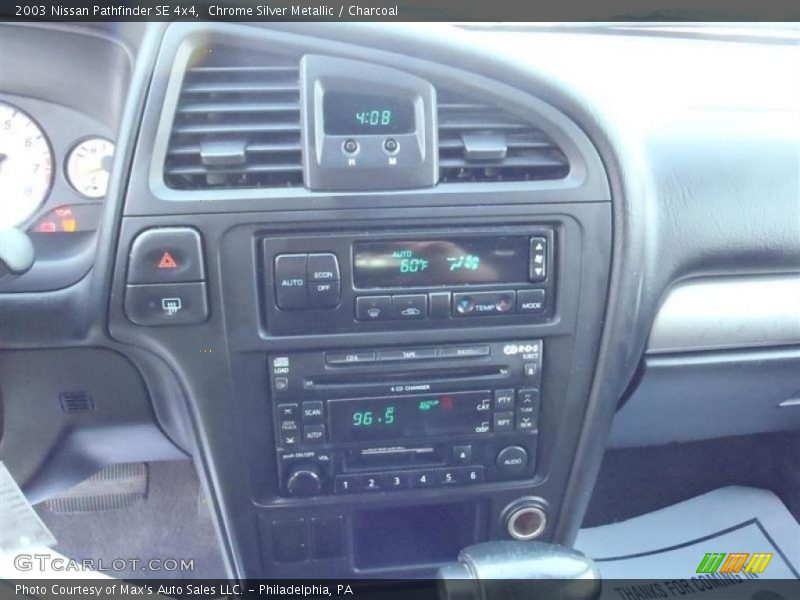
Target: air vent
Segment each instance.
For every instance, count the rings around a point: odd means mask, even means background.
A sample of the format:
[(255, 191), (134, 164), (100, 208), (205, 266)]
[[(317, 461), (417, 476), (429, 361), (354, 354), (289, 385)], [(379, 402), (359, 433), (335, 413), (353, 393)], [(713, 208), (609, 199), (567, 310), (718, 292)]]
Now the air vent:
[(569, 164), (567, 158), (554, 142), (541, 130), (517, 116), (509, 113), (498, 107), (483, 103), (443, 90), (438, 90), (439, 151), (440, 183), (461, 182), (508, 182), (561, 179), (569, 173)]
[(165, 183), (171, 188), (185, 190), (201, 189), (254, 188), (298, 186), (303, 184), (301, 148), (298, 63), (273, 57), (223, 49), (206, 49), (193, 57), (185, 74), (173, 124), (164, 171)]
[(94, 408), (94, 403), (90, 394), (85, 391), (68, 391), (59, 393), (59, 399), (63, 412), (70, 413), (92, 411)]

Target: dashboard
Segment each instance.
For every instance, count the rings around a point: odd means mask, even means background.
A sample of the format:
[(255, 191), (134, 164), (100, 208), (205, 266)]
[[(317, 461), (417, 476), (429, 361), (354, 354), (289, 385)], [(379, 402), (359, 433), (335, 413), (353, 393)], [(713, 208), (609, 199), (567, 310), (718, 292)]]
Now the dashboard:
[[(37, 256), (29, 271), (0, 279), (3, 317), (0, 370), (5, 426), (0, 451), (30, 497), (43, 499), (115, 461), (191, 457), (210, 497), (229, 572), (242, 577), (425, 577), (471, 543), (500, 539), (574, 541), (606, 448), (800, 427), (797, 410), (776, 404), (792, 394), (800, 333), (791, 305), (798, 292), (798, 164), (800, 84), (780, 75), (800, 58), (796, 43), (523, 31), (426, 25), (180, 23), (61, 26), (2, 24), (3, 43), (25, 58), (17, 64), (2, 58), (0, 186), (2, 223), (28, 232)], [(739, 416), (711, 426), (691, 419), (698, 402), (723, 407), (735, 387), (752, 383), (765, 359), (776, 369), (764, 395), (738, 396)], [(678, 403), (668, 391), (689, 370), (702, 380), (732, 360), (738, 373), (706, 398)], [(91, 410), (39, 410), (26, 399), (31, 371), (40, 372), (37, 395), (57, 398), (70, 389), (92, 389)], [(788, 301), (767, 303), (748, 329), (736, 307), (764, 285), (777, 287)], [(715, 351), (757, 348), (767, 353), (713, 355)], [(70, 47), (70, 61), (47, 49)], [(130, 383), (115, 393), (114, 379)]]

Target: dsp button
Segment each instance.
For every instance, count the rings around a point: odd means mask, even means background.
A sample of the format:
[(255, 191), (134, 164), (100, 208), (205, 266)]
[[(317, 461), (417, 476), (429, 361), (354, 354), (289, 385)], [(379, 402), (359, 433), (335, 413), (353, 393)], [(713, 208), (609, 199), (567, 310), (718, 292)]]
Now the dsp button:
[(200, 281), (206, 280), (202, 252), (202, 244), (200, 234), (194, 229), (182, 227), (146, 229), (136, 237), (131, 247), (128, 266), (127, 283), (132, 284), (172, 283)]
[(278, 308), (285, 310), (303, 309), (309, 307), (309, 302), (307, 286), (307, 268), (308, 254), (287, 254), (276, 256), (274, 264), (274, 279), (276, 295), (276, 301)]

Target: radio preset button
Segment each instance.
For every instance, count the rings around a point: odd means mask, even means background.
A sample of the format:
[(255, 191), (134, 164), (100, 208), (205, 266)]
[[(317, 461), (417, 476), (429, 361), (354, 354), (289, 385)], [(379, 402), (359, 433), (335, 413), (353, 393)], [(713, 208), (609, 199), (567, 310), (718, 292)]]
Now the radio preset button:
[(376, 352), (372, 351), (353, 351), (355, 352), (335, 353), (326, 353), (325, 357), (326, 363), (331, 365), (350, 364), (368, 363), (376, 361)]
[(329, 253), (308, 254), (307, 267), (307, 278), (309, 282), (330, 281), (340, 281), (340, 274), (338, 262), (336, 255)]
[(483, 466), (475, 466), (471, 467), (458, 467), (460, 482), (467, 485), (481, 483), (485, 480), (485, 471)]
[(276, 296), (276, 303), (279, 309), (290, 310), (307, 308), (309, 304), (307, 286), (307, 254), (287, 254), (276, 256), (274, 266), (274, 277)]
[(381, 475), (375, 474), (371, 475), (364, 475), (360, 476), (361, 480), (360, 487), (362, 491), (380, 491), (382, 488), (381, 479)]
[(441, 347), (439, 355), (442, 358), (462, 358), (486, 356), (490, 355), (490, 347), (487, 345), (466, 345), (462, 346)]
[(392, 318), (402, 320), (427, 318), (427, 296), (423, 294), (415, 294), (413, 295), (398, 295), (392, 296)]
[(436, 348), (422, 348), (418, 349), (405, 349), (381, 351), (379, 354), (379, 361), (399, 361), (410, 360), (431, 359), (436, 358), (437, 354)]
[(305, 424), (323, 423), (323, 412), (324, 410), (322, 401), (308, 401), (302, 403), (302, 419)]
[(391, 318), (391, 311), (392, 301), (391, 296), (362, 296), (356, 298), (356, 319), (360, 321), (383, 321)]
[(341, 281), (318, 281), (308, 283), (308, 292), (309, 306), (313, 308), (334, 308), (339, 305), (341, 293)]
[(534, 282), (544, 281), (547, 276), (547, 238), (543, 237), (532, 237), (530, 243), (530, 273), (529, 279)]
[(432, 487), (436, 485), (436, 477), (434, 469), (427, 469), (423, 470), (418, 470), (410, 472), (410, 483), (412, 488), (421, 488)]
[(513, 389), (495, 390), (495, 410), (511, 410), (514, 406), (514, 399), (515, 393)]
[(309, 444), (317, 444), (325, 442), (325, 436), (326, 428), (324, 424), (319, 424), (317, 425), (305, 425), (303, 429), (303, 442)]
[(340, 475), (335, 478), (334, 487), (335, 493), (353, 493), (360, 490), (360, 477), (353, 475)]
[(494, 422), (493, 431), (496, 433), (501, 433), (513, 431), (513, 426), (514, 416), (512, 412), (498, 412), (494, 414)]
[(452, 486), (460, 484), (459, 469), (455, 468), (441, 468), (436, 470), (436, 475), (438, 484), (444, 486)]
[(456, 462), (462, 464), (467, 464), (471, 462), (472, 458), (472, 445), (460, 445), (458, 446), (454, 446), (453, 451), (453, 457)]
[(383, 481), (384, 488), (388, 490), (394, 490), (405, 489), (409, 487), (409, 476), (408, 472), (392, 472), (384, 474)]

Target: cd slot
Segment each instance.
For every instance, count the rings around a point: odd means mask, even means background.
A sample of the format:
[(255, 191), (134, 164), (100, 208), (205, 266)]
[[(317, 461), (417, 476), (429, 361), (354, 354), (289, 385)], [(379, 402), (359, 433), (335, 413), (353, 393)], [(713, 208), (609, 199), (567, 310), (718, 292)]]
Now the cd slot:
[(441, 446), (397, 446), (381, 448), (370, 448), (349, 450), (344, 456), (343, 465), (345, 472), (395, 468), (440, 466), (446, 464), (446, 447)]
[(316, 390), (335, 389), (346, 385), (349, 389), (384, 384), (407, 384), (411, 382), (416, 384), (446, 382), (457, 380), (465, 383), (483, 381), (490, 379), (508, 379), (510, 370), (505, 366), (474, 366), (469, 368), (438, 369), (430, 372), (419, 370), (381, 372), (355, 372), (322, 374), (304, 379), (303, 386), (305, 390)]

